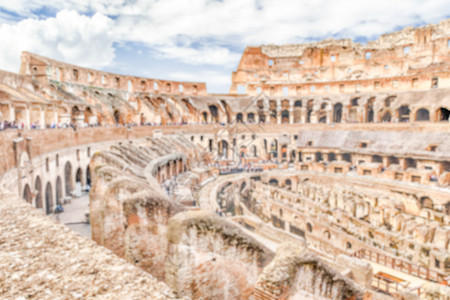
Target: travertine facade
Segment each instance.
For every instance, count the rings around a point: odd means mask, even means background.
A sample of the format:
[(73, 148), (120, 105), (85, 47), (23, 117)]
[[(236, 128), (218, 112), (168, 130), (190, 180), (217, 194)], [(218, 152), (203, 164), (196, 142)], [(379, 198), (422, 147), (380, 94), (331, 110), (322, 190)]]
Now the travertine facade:
[[(0, 249), (4, 249), (4, 271), (0, 276), (0, 296), (7, 299), (72, 297), (127, 298), (153, 299), (180, 297), (199, 299), (388, 299), (393, 296), (399, 299), (448, 299), (450, 277), (450, 97), (450, 20), (434, 25), (405, 29), (361, 46), (348, 40), (332, 40), (300, 45), (247, 47), (233, 78), (229, 96), (208, 94), (204, 83), (179, 82), (113, 74), (72, 65), (27, 52), (23, 52), (20, 74), (0, 72), (0, 132), (0, 226)], [(75, 235), (41, 214), (52, 214), (56, 205), (77, 196), (77, 186), (90, 189), (90, 215), (93, 240), (114, 254)], [(82, 287), (95, 273), (101, 278), (87, 290)], [(32, 274), (33, 284), (22, 279)]]

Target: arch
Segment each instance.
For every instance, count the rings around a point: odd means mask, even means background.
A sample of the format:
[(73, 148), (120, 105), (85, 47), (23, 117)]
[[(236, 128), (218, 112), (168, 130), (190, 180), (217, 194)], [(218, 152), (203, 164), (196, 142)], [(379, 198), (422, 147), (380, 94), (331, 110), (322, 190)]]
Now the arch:
[(295, 100), (294, 107), (302, 107), (302, 101), (301, 100), (297, 100), (296, 102)]
[(121, 122), (121, 118), (119, 110), (115, 110), (114, 113), (114, 120), (116, 124), (120, 124)]
[(420, 198), (420, 203), (422, 208), (427, 208), (432, 209), (433, 207), (433, 202), (429, 197), (425, 196)]
[(254, 123), (255, 121), (255, 114), (251, 112), (247, 114), (247, 121), (250, 123)]
[(90, 119), (90, 118), (94, 116), (94, 115), (91, 108), (89, 107), (88, 106), (85, 110), (84, 115), (84, 119), (86, 123), (91, 124)]
[(222, 140), (218, 142), (218, 154), (219, 158), (226, 159), (228, 159), (228, 142), (224, 140)]
[(328, 154), (328, 161), (331, 162), (336, 160), (336, 154), (332, 152), (331, 152), (329, 153)]
[(65, 195), (70, 197), (73, 190), (72, 175), (72, 167), (70, 162), (66, 162), (64, 169), (65, 190)]
[(287, 159), (288, 152), (288, 148), (286, 144), (284, 144), (283, 146), (282, 144), (281, 151), (282, 161), (286, 161)]
[(83, 188), (83, 173), (81, 168), (78, 168), (76, 172), (75, 181), (75, 188), (77, 192), (82, 190)]
[(398, 110), (398, 118), (399, 122), (409, 122), (410, 120), (410, 110), (408, 105), (402, 105)]
[(326, 239), (330, 239), (331, 237), (331, 235), (329, 231), (327, 230), (324, 231), (324, 236)]
[(315, 155), (315, 161), (318, 162), (322, 161), (323, 157), (321, 152), (316, 152)]
[(46, 214), (51, 214), (53, 210), (53, 199), (51, 183), (49, 181), (46, 186), (45, 195), (46, 210)]
[(277, 158), (278, 156), (278, 143), (277, 139), (273, 139), (270, 145), (270, 157), (273, 158)]
[(374, 110), (373, 106), (375, 101), (375, 98), (373, 97), (369, 99), (366, 105), (366, 122), (370, 123), (374, 122)]
[(36, 208), (43, 208), (42, 193), (42, 186), (41, 181), (39, 176), (37, 176), (35, 181), (34, 190), (35, 190), (37, 194), (35, 200), (35, 204)]
[(204, 123), (208, 123), (208, 113), (206, 112), (202, 112), (202, 122)]
[(62, 203), (63, 195), (62, 182), (60, 177), (58, 175), (56, 182), (56, 194), (55, 192), (56, 198), (56, 203), (60, 204)]
[(278, 180), (273, 178), (269, 180), (269, 184), (273, 186), (278, 186)]
[(32, 203), (32, 195), (30, 187), (28, 184), (26, 184), (23, 191), (23, 198), (26, 202), (31, 203)]
[(411, 168), (416, 168), (417, 166), (417, 161), (412, 158), (406, 158), (405, 161), (405, 165), (406, 169)]
[(346, 243), (346, 248), (349, 249), (353, 248), (352, 247), (352, 244), (349, 242)]
[(342, 107), (343, 107), (341, 103), (336, 103), (333, 107), (333, 122), (338, 123), (340, 123), (342, 119)]
[(245, 145), (241, 145), (243, 146), (240, 146), (239, 151), (239, 157), (243, 157), (241, 158), (248, 156), (246, 155), (247, 151), (247, 147)]
[(424, 108), (420, 108), (422, 109), (417, 110), (415, 118), (415, 121), (429, 121), (430, 119), (430, 115), (428, 110)]
[(243, 114), (241, 113), (237, 113), (236, 118), (236, 122), (239, 123), (243, 123)]
[(81, 110), (77, 107), (79, 106), (73, 106), (72, 108), (71, 115), (71, 119), (72, 123), (75, 123), (77, 118), (82, 114)]
[(311, 223), (308, 222), (306, 225), (307, 229), (308, 232), (312, 233), (313, 229), (313, 225), (312, 227)]
[(217, 106), (213, 105), (210, 105), (209, 108), (211, 115), (211, 120), (214, 124), (215, 123), (219, 122), (219, 114)]
[(90, 167), (88, 166), (86, 170), (86, 185), (90, 187), (91, 185), (91, 176)]
[(450, 110), (449, 110), (445, 108), (441, 107), (437, 109), (436, 114), (436, 121), (440, 122), (441, 121), (450, 121)]
[(288, 124), (289, 122), (289, 112), (288, 110), (284, 110), (281, 112), (282, 118), (282, 120), (281, 120), (283, 124)]
[(291, 190), (292, 185), (292, 181), (290, 179), (286, 179), (285, 182), (285, 187), (289, 190)]

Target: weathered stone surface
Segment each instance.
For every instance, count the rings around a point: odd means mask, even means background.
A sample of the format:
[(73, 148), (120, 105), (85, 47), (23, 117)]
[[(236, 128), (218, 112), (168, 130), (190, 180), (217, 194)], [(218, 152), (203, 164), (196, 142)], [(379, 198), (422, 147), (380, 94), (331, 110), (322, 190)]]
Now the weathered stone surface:
[(155, 278), (113, 254), (112, 252), (77, 234), (63, 225), (47, 217), (42, 213), (15, 196), (1, 191), (0, 200), (0, 299), (7, 299), (144, 299), (170, 299), (174, 298), (169, 288), (162, 282), (158, 282)]

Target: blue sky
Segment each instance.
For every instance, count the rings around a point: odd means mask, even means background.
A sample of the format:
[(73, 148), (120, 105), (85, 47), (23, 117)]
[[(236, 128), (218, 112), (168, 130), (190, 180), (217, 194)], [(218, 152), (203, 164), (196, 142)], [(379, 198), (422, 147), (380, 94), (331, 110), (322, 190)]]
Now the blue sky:
[(381, 34), (406, 27), (435, 23), (450, 17), (450, 6), (447, 0), (339, 0), (149, 0), (0, 0), (0, 69), (19, 72), (20, 52), (25, 50), (78, 65), (114, 72), (155, 78), (206, 82), (210, 93), (227, 93), (231, 82), (231, 72), (236, 69), (243, 50), (248, 45), (298, 43), (326, 38), (349, 38), (362, 42), (376, 38)]

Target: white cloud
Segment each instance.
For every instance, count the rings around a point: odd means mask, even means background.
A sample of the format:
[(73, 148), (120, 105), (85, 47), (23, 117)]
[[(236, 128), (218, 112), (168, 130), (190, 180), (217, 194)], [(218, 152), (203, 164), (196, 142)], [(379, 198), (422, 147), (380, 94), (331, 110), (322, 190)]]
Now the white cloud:
[[(113, 57), (112, 42), (123, 44), (134, 43), (148, 47), (162, 59), (170, 59), (194, 65), (206, 64), (227, 67), (237, 65), (242, 51), (247, 45), (259, 45), (265, 43), (297, 43), (312, 39), (328, 38), (334, 36), (341, 38), (354, 38), (362, 36), (373, 38), (401, 27), (426, 23), (435, 23), (450, 15), (450, 7), (447, 0), (340, 0), (192, 0), (188, 1), (172, 0), (55, 0), (14, 0), (1, 2), (0, 7), (28, 19), (9, 27), (5, 23), (0, 29), (0, 35), (5, 42), (0, 45), (0, 68), (12, 61), (17, 61), (18, 51), (25, 49), (78, 64), (90, 64), (93, 68), (109, 63)], [(64, 18), (59, 14), (54, 18), (37, 21), (37, 12), (44, 7), (48, 11), (72, 10), (77, 12)], [(90, 18), (81, 15), (98, 13)], [(0, 15), (0, 20), (7, 20), (7, 16)], [(134, 69), (126, 73), (135, 73)]]
[(100, 14), (96, 14), (91, 17), (84, 16), (72, 11), (62, 10), (57, 14), (55, 18), (49, 18), (45, 20), (27, 19), (15, 24), (3, 24), (0, 28), (0, 35), (2, 39), (0, 46), (0, 68), (17, 72), (19, 68), (20, 58), (21, 51), (28, 51), (53, 58), (76, 64), (93, 67), (103, 67), (113, 62), (114, 56), (113, 40), (110, 30), (112, 23), (110, 19)]
[(231, 52), (228, 48), (224, 47), (208, 46), (202, 46), (199, 48), (190, 47), (166, 46), (161, 46), (156, 49), (159, 53), (159, 57), (166, 59), (174, 59), (183, 61), (183, 62), (195, 65), (207, 64), (214, 65), (223, 65), (234, 64), (238, 60), (242, 53), (237, 53)]

